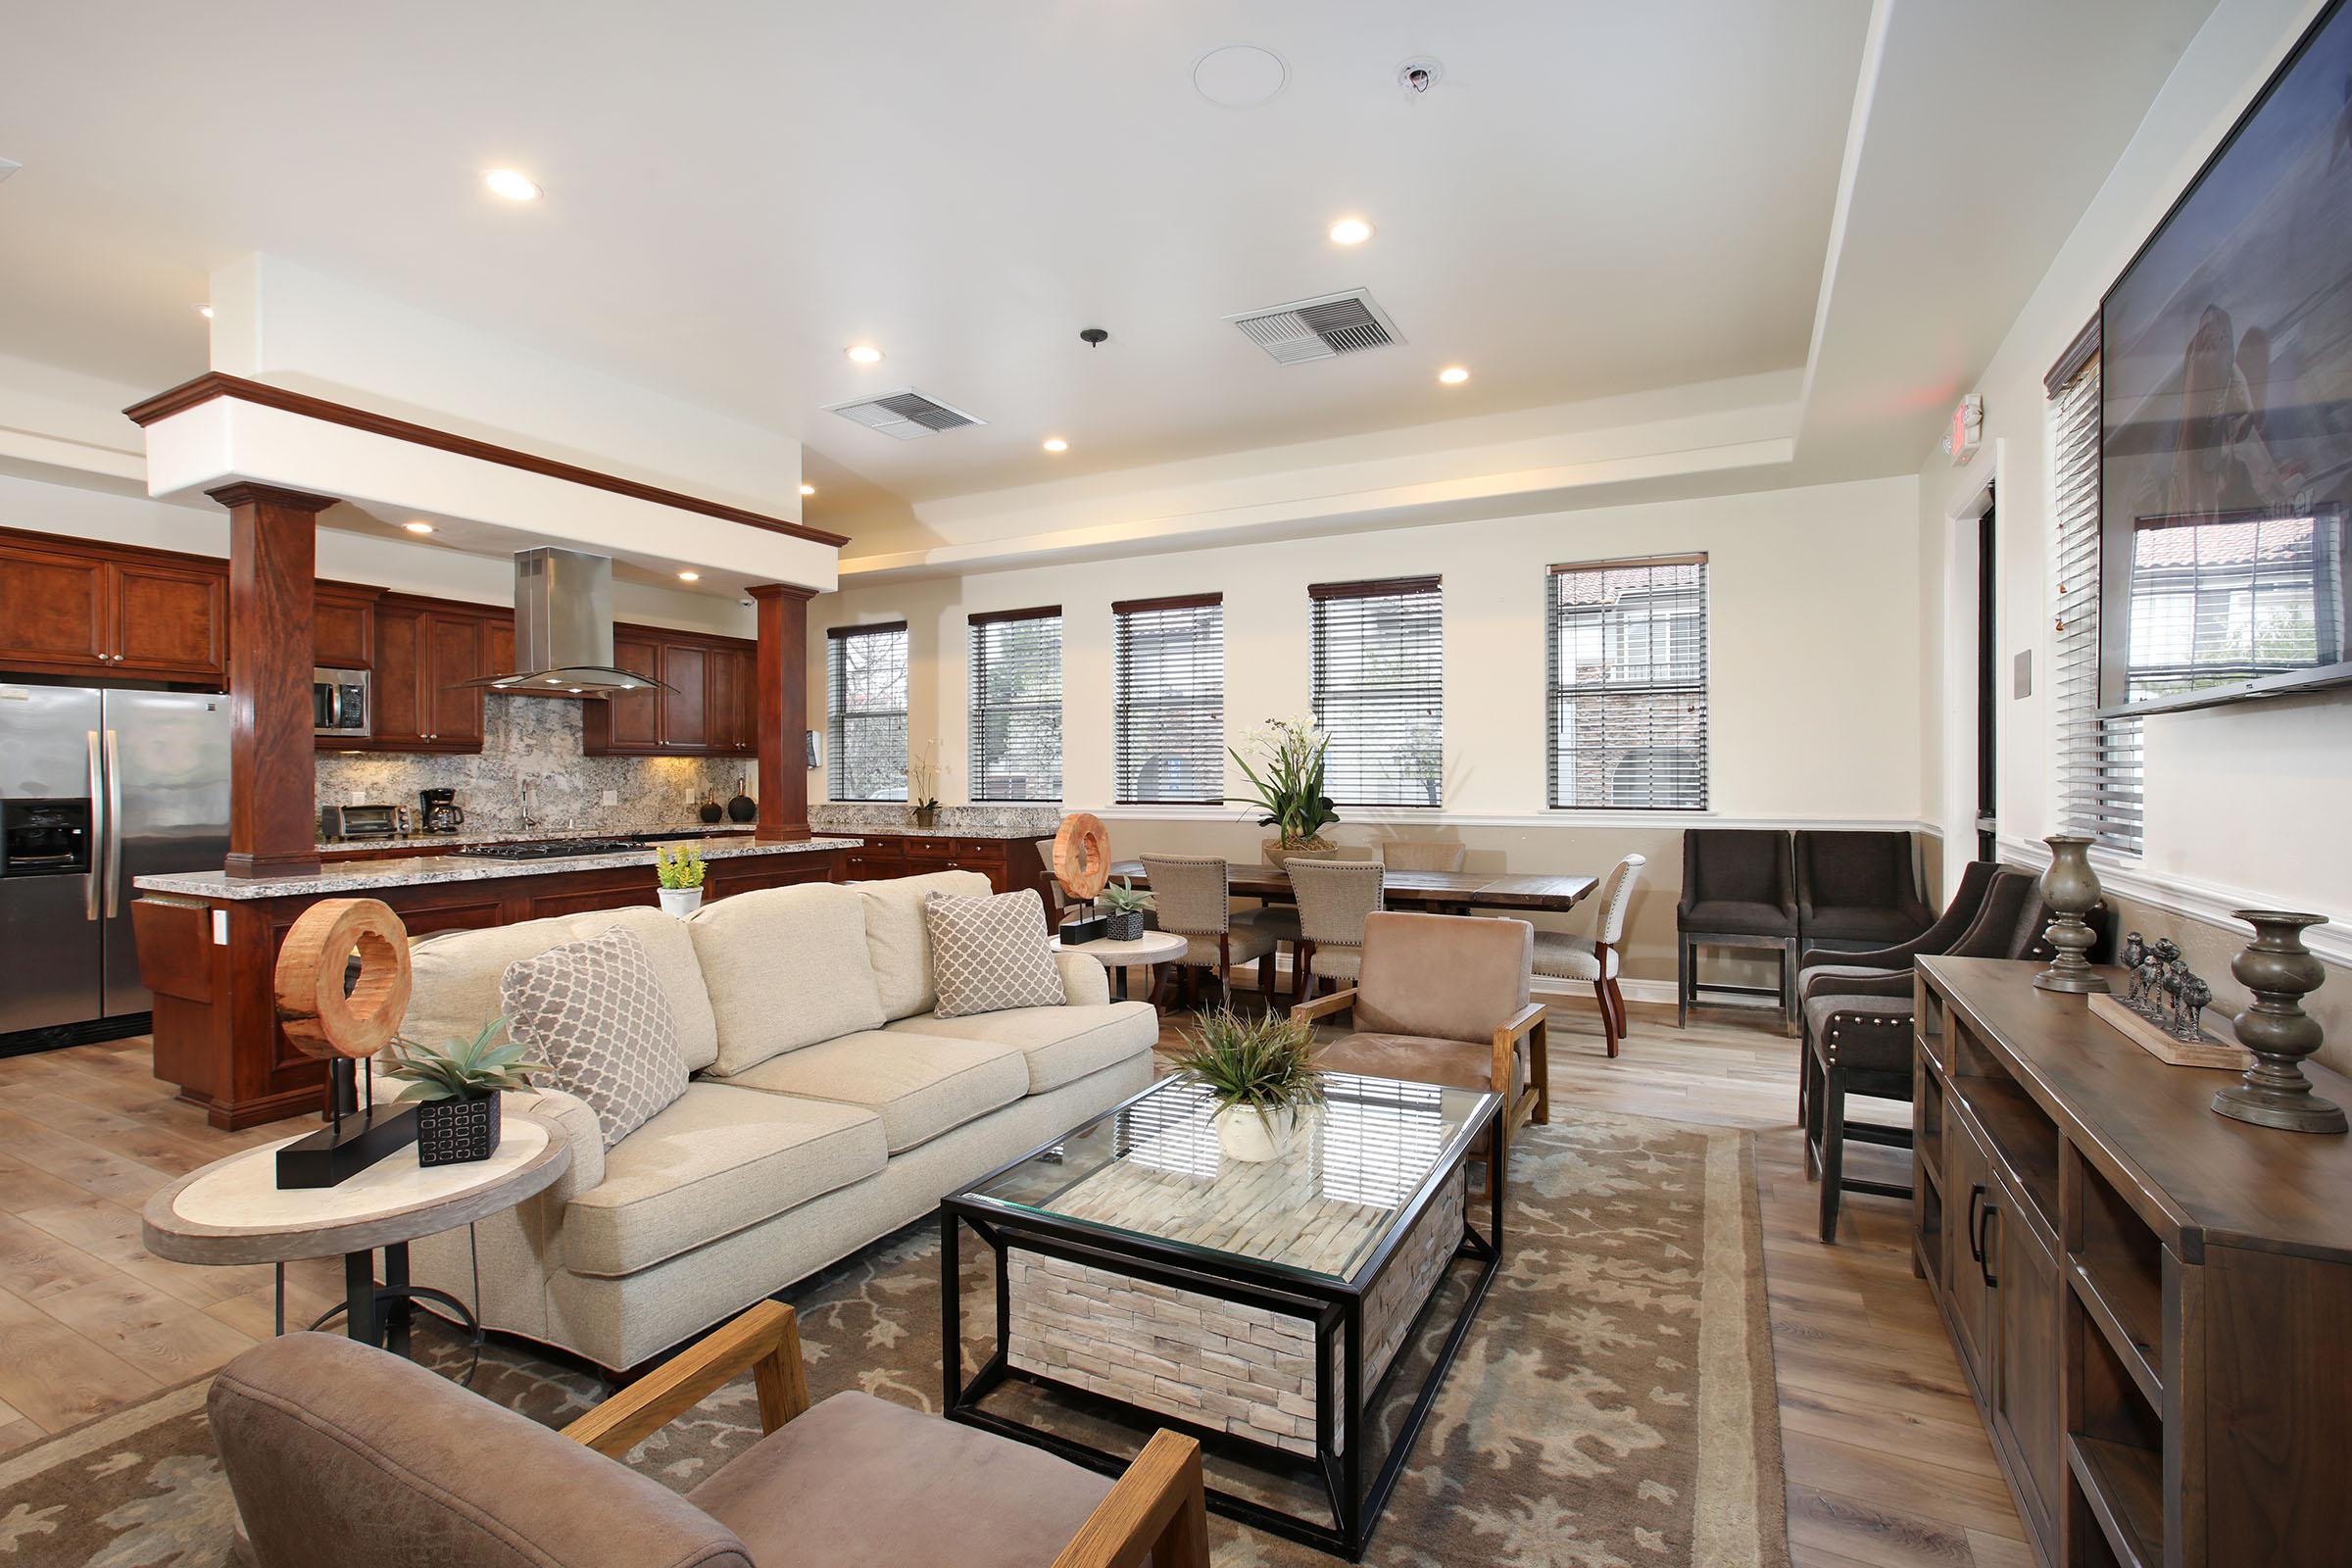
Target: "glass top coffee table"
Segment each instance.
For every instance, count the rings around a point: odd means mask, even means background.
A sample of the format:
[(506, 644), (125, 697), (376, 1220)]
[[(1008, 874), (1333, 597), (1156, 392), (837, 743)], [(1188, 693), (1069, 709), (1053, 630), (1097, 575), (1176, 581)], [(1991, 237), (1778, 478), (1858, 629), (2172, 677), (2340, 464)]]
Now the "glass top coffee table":
[[(1331, 1073), (1325, 1105), (1302, 1120), (1286, 1154), (1250, 1163), (1224, 1155), (1205, 1095), (1170, 1078), (941, 1202), (944, 1350), (947, 1416), (1046, 1447), (1112, 1474), (1126, 1457), (987, 1404), (1009, 1382), (1110, 1401), (1130, 1415), (1201, 1438), (1209, 1450), (1311, 1480), (1329, 1508), (1329, 1522), (1212, 1487), (1209, 1503), (1227, 1516), (1357, 1560), (1502, 1258), (1501, 1184), (1491, 1181), (1484, 1235), (1469, 1220), (1464, 1162), (1499, 1110), (1493, 1093)], [(995, 1253), (995, 1349), (966, 1381), (962, 1372), (961, 1234), (967, 1227)], [(1388, 1386), (1408, 1360), (1419, 1379), (1378, 1468), (1367, 1476), (1367, 1412), (1405, 1396)], [(1400, 1355), (1457, 1265), (1455, 1316), (1434, 1353)]]

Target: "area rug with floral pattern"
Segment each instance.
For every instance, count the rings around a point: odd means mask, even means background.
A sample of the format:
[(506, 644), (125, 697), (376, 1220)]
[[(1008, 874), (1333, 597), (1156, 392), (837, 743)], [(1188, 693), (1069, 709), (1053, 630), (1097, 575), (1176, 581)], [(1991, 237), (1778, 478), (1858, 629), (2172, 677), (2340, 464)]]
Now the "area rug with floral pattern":
[[(1514, 1144), (1504, 1264), (1446, 1376), (1364, 1560), (1388, 1568), (1629, 1568), (1642, 1564), (1788, 1568), (1785, 1489), (1749, 1135), (1564, 1106)], [(203, 1416), (208, 1380), (198, 1380), (0, 1459), (0, 1568), (214, 1568), (228, 1561), (235, 1510)], [(935, 1226), (912, 1225), (786, 1293), (799, 1311), (814, 1397), (855, 1388), (930, 1412), (939, 1406), (941, 1325)], [(632, 1466), (683, 1492), (758, 1439), (756, 1398), (747, 1378), (631, 1453)], [(604, 1392), (596, 1378), (514, 1345), (493, 1345), (473, 1382), (479, 1394), (555, 1426), (586, 1410)], [(1111, 1407), (1046, 1391), (1009, 1388), (1005, 1412), (1113, 1450), (1132, 1445), (1140, 1432)], [(1443, 1286), (1373, 1422), (1375, 1444), (1392, 1433), (1453, 1315), (1446, 1294), (1464, 1289), (1466, 1267)], [(1212, 1528), (1216, 1568), (1306, 1568), (1333, 1560), (1295, 1544), (1217, 1520)], [(1211, 1456), (1211, 1483), (1304, 1510), (1305, 1499), (1232, 1457)], [(990, 1274), (967, 1247), (966, 1353), (985, 1357)], [(419, 1358), (455, 1377), (468, 1354), (450, 1333), (420, 1330)]]

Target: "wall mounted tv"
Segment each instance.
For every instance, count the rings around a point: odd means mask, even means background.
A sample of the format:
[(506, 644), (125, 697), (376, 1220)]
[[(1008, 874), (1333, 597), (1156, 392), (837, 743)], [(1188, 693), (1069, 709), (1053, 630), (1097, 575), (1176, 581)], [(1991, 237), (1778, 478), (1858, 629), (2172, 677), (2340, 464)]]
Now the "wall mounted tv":
[(2109, 715), (2199, 707), (2352, 681), (2345, 630), (2352, 523), (2352, 7), (2339, 0), (2318, 19), (2101, 302), (2101, 713)]

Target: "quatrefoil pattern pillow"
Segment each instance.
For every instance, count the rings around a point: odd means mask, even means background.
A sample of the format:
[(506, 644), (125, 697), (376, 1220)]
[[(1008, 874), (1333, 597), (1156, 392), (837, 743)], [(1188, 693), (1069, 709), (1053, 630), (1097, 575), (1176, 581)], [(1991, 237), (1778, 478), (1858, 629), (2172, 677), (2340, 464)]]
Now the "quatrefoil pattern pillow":
[(684, 1093), (689, 1079), (675, 1016), (644, 944), (632, 931), (616, 928), (597, 937), (570, 943), (509, 965), (502, 977), (501, 996), (511, 1038), (525, 1047), (527, 1055), (548, 1064), (553, 1084), (582, 1100), (597, 1115), (607, 1149), (613, 1146)]
[(1042, 902), (1035, 890), (985, 897), (958, 897), (934, 893), (927, 898), (925, 910), (937, 995), (936, 1017), (950, 1018), (1030, 1006), (1062, 1005), (1066, 997), (1046, 925)]

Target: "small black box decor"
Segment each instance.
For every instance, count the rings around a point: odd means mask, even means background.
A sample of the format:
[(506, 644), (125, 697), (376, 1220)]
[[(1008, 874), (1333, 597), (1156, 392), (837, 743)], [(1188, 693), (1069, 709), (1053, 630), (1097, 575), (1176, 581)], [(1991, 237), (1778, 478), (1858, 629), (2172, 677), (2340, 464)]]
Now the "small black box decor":
[(416, 1137), (419, 1166), (427, 1167), (487, 1160), (495, 1153), (502, 1136), (501, 1094), (468, 1098), (451, 1098), (421, 1102), (416, 1106)]
[(1067, 947), (1103, 939), (1106, 933), (1107, 921), (1101, 915), (1073, 915), (1064, 920), (1058, 929), (1059, 940)]

